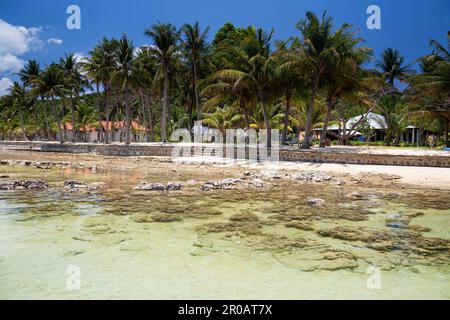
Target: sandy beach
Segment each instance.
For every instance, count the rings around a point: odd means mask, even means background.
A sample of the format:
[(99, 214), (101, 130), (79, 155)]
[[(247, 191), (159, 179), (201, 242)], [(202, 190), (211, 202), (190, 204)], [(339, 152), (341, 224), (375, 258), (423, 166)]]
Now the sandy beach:
[(403, 184), (411, 186), (450, 190), (450, 169), (444, 168), (397, 166), (344, 164), (297, 162), (282, 162), (257, 164), (242, 161), (219, 163), (215, 160), (204, 158), (182, 158), (182, 161), (173, 161), (168, 157), (128, 157), (106, 156), (91, 154), (71, 154), (46, 152), (8, 151), (0, 151), (0, 160), (6, 159), (40, 161), (62, 161), (89, 167), (95, 167), (99, 169), (132, 170), (144, 171), (161, 170), (168, 172), (176, 172), (178, 166), (183, 166), (184, 172), (189, 171), (193, 173), (200, 171), (215, 175), (220, 175), (224, 177), (240, 175), (246, 170), (277, 171), (290, 173), (308, 171), (317, 171), (336, 174), (342, 178), (350, 176), (373, 180), (390, 180), (390, 184), (394, 179), (396, 184)]

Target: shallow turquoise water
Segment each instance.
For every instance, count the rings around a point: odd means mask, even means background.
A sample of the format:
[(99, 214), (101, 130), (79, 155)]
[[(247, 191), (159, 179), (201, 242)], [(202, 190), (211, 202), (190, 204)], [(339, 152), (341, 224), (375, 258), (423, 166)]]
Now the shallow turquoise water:
[[(422, 236), (450, 240), (450, 209), (444, 205), (450, 198), (450, 191), (438, 191), (439, 203), (433, 190), (404, 190), (402, 195), (394, 198), (378, 196), (383, 190), (367, 188), (356, 190), (367, 195), (363, 200), (351, 201), (344, 197), (356, 188), (287, 183), (271, 190), (215, 191), (203, 193), (193, 188), (179, 193), (138, 193), (131, 189), (143, 178), (137, 173), (57, 169), (46, 170), (18, 167), (0, 167), (0, 173), (24, 178), (37, 177), (48, 180), (50, 189), (39, 191), (0, 191), (0, 298), (75, 299), (79, 298), (196, 299), (342, 299), (347, 298), (366, 299), (450, 299), (450, 264), (447, 251), (436, 253), (436, 257), (403, 256), (403, 252), (384, 252), (371, 249), (363, 242), (322, 237), (316, 231), (335, 227), (364, 228), (396, 232), (385, 225), (384, 219), (419, 211), (423, 214), (412, 219), (412, 224), (432, 228)], [(326, 209), (332, 213), (367, 214), (367, 219), (358, 221), (334, 218), (333, 214), (317, 211), (317, 216), (305, 218), (313, 230), (288, 229), (282, 217), (291, 212), (306, 214), (313, 210), (305, 207), (303, 199), (320, 195), (331, 205)], [(98, 194), (69, 194), (62, 192), (63, 180), (75, 178), (84, 182), (105, 181), (111, 188), (107, 192)], [(346, 260), (333, 271), (319, 268), (330, 261), (315, 261), (321, 247), (354, 255), (357, 267), (346, 268)], [(169, 223), (143, 222), (137, 218), (155, 213), (178, 214), (183, 220)], [(254, 213), (262, 224), (227, 225), (232, 214), (247, 212)], [(380, 269), (381, 289), (371, 289), (367, 287), (369, 261)], [(212, 232), (204, 227), (214, 223), (231, 228), (222, 232)], [(310, 263), (320, 266), (312, 271), (303, 271)]]

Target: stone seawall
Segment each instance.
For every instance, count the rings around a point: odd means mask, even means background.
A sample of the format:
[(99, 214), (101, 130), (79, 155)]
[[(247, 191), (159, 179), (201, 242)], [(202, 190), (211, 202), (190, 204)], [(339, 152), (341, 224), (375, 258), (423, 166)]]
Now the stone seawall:
[[(378, 153), (374, 154), (348, 151), (344, 152), (330, 149), (320, 150), (315, 149), (311, 150), (303, 150), (283, 149), (279, 150), (279, 157), (281, 161), (307, 162), (328, 163), (357, 164), (383, 165), (406, 166), (439, 167), (450, 168), (450, 156), (440, 155), (413, 155), (383, 154)], [(93, 153), (101, 155), (114, 156), (171, 156), (173, 150), (174, 144), (138, 144), (126, 146), (121, 144), (105, 145), (81, 143), (73, 144), (69, 143), (65, 144), (41, 142), (0, 141), (0, 150), (25, 150), (47, 152), (78, 153)]]

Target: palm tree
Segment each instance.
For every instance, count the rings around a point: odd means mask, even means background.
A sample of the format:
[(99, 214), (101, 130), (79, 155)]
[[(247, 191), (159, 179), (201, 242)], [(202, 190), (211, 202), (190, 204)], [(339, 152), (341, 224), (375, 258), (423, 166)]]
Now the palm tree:
[(310, 75), (310, 84), (311, 92), (309, 100), (305, 128), (305, 136), (302, 144), (302, 148), (310, 148), (310, 138), (312, 123), (312, 117), (314, 109), (314, 103), (318, 92), (321, 79), (325, 73), (330, 60), (336, 57), (337, 53), (334, 46), (335, 42), (335, 34), (343, 34), (350, 26), (346, 24), (342, 25), (334, 34), (332, 30), (332, 18), (328, 16), (325, 10), (320, 20), (313, 12), (306, 12), (306, 19), (299, 21), (296, 26), (302, 35), (301, 39), (295, 39), (295, 47), (290, 64), (294, 67), (298, 68)]
[(163, 105), (160, 126), (160, 130), (161, 140), (166, 143), (167, 139), (167, 135), (166, 131), (167, 127), (166, 123), (169, 109), (169, 75), (177, 48), (177, 44), (179, 37), (179, 33), (173, 25), (169, 23), (164, 24), (159, 22), (144, 31), (146, 35), (152, 38), (155, 45), (149, 48), (159, 61), (159, 69), (154, 79), (163, 76)]
[(86, 59), (80, 63), (87, 77), (95, 84), (96, 90), (95, 100), (96, 98), (96, 106), (98, 118), (99, 128), (99, 142), (103, 141), (103, 134), (102, 136), (103, 129), (101, 115), (101, 109), (99, 101), (100, 99), (100, 87), (102, 79), (102, 61), (101, 48), (97, 46), (90, 52), (90, 56)]
[[(29, 60), (24, 67), (19, 71), (19, 76), (24, 86), (29, 88), (32, 90), (35, 86), (38, 78), (40, 74), (40, 70), (39, 63), (34, 60)], [(37, 139), (38, 133), (38, 113), (36, 101), (36, 96), (33, 95), (33, 91), (30, 92), (31, 98), (31, 102), (34, 113), (35, 126), (34, 139)]]
[(291, 112), (291, 103), (295, 93), (304, 95), (307, 82), (305, 74), (296, 69), (291, 67), (287, 62), (289, 62), (289, 58), (292, 48), (286, 48), (287, 41), (277, 43), (278, 48), (276, 53), (277, 59), (276, 82), (284, 96), (285, 106), (285, 110), (283, 120), (283, 124), (281, 142), (284, 143), (287, 138), (287, 134)]
[(450, 31), (447, 34), (447, 47), (434, 40), (429, 41), (432, 48), (432, 53), (419, 59), (422, 67), (422, 73), (409, 77), (408, 81), (411, 85), (413, 92), (410, 98), (412, 105), (412, 111), (417, 114), (427, 113), (439, 117), (445, 121), (445, 129), (444, 138), (446, 147), (450, 147), (449, 137), (450, 117), (450, 99), (449, 95), (450, 89)]
[[(282, 106), (281, 104), (275, 104), (270, 106), (267, 111), (267, 116), (269, 120), (269, 124), (270, 128), (275, 129), (282, 129), (284, 126), (284, 121), (285, 113), (283, 113)], [(265, 119), (263, 115), (262, 108), (257, 108), (254, 113), (251, 117), (251, 122), (250, 127), (254, 129), (263, 129), (267, 127)], [(289, 116), (288, 122), (298, 123), (292, 116), (291, 116)], [(289, 126), (288, 129), (292, 129)]]
[(137, 49), (136, 57), (133, 62), (132, 77), (132, 86), (141, 104), (141, 113), (143, 118), (143, 122), (146, 128), (146, 138), (147, 142), (153, 139), (154, 132), (151, 108), (151, 98), (153, 86), (153, 80), (157, 70), (155, 58), (150, 51), (148, 45)]
[(190, 65), (191, 65), (192, 75), (192, 88), (197, 115), (197, 119), (199, 122), (200, 118), (199, 101), (197, 84), (198, 72), (199, 65), (201, 61), (204, 57), (208, 51), (209, 47), (206, 40), (209, 30), (208, 26), (202, 33), (198, 21), (194, 25), (186, 24), (182, 28), (184, 36), (183, 46)]
[[(38, 84), (39, 90), (43, 95), (51, 100), (51, 105), (53, 112), (54, 119), (56, 120), (57, 124), (58, 131), (60, 143), (64, 143), (64, 138), (61, 127), (60, 118), (57, 111), (57, 105), (55, 99), (57, 97), (62, 97), (66, 94), (64, 75), (63, 71), (58, 64), (52, 63), (42, 72), (41, 77), (37, 80)], [(45, 100), (43, 100), (43, 101), (45, 105)]]
[(117, 53), (117, 66), (116, 70), (114, 74), (114, 78), (119, 85), (119, 87), (124, 96), (125, 110), (126, 138), (126, 143), (128, 146), (131, 142), (130, 132), (131, 128), (130, 124), (131, 120), (129, 99), (130, 89), (130, 85), (133, 62), (133, 55), (134, 49), (133, 42), (124, 35), (118, 42)]
[(225, 141), (226, 135), (226, 130), (234, 127), (242, 118), (241, 114), (237, 114), (233, 107), (226, 105), (223, 107), (216, 107), (215, 112), (204, 113), (202, 122), (206, 125), (210, 126), (219, 130), (223, 137), (223, 141)]
[(336, 52), (335, 56), (329, 60), (326, 72), (324, 76), (326, 91), (326, 97), (327, 107), (319, 146), (324, 149), (326, 142), (327, 130), (333, 108), (341, 96), (347, 94), (352, 94), (357, 91), (362, 89), (363, 81), (367, 75), (362, 69), (362, 64), (369, 60), (372, 50), (366, 47), (357, 47), (362, 40), (361, 38), (355, 38), (353, 33), (342, 29), (341, 32), (337, 32), (334, 37), (334, 45)]
[(109, 40), (107, 39), (103, 39), (100, 45), (101, 51), (101, 55), (100, 57), (102, 68), (101, 76), (104, 88), (105, 98), (106, 119), (105, 136), (105, 143), (108, 144), (110, 132), (109, 134), (111, 107), (110, 108), (111, 103), (110, 100), (113, 93), (113, 81), (114, 71), (117, 66), (117, 52), (118, 44), (117, 40), (113, 39)]
[[(71, 118), (72, 128), (75, 128), (75, 110), (76, 106), (75, 102), (75, 98), (78, 97), (83, 88), (86, 83), (84, 78), (81, 73), (79, 64), (76, 57), (72, 54), (65, 54), (65, 56), (60, 59), (60, 65), (63, 71), (65, 83), (69, 97), (71, 105)], [(72, 141), (75, 142), (76, 137), (75, 132), (72, 137)], [(65, 122), (64, 127), (65, 129)]]
[(82, 129), (82, 130), (84, 134), (83, 139), (86, 143), (86, 138), (87, 126), (90, 125), (95, 122), (95, 109), (84, 103), (81, 103), (76, 110), (74, 116), (74, 127), (72, 128)]
[(253, 27), (239, 48), (230, 47), (225, 49), (230, 52), (230, 58), (235, 61), (235, 65), (233, 69), (227, 69), (221, 70), (216, 73), (215, 78), (227, 82), (231, 82), (234, 88), (244, 87), (248, 90), (255, 92), (259, 104), (264, 118), (266, 131), (266, 144), (267, 148), (271, 148), (271, 133), (270, 120), (268, 115), (269, 105), (274, 95), (274, 84), (276, 64), (274, 59), (270, 55), (270, 43), (273, 36), (273, 30), (270, 32), (266, 32), (261, 29), (255, 29)]
[(394, 86), (394, 81), (398, 80), (402, 81), (408, 76), (412, 74), (414, 70), (411, 70), (409, 65), (404, 65), (404, 58), (399, 51), (391, 48), (386, 48), (383, 52), (380, 60), (376, 64), (383, 74), (388, 85), (392, 87)]
[(27, 140), (27, 139), (24, 122), (24, 111), (26, 110), (27, 106), (27, 92), (26, 92), (24, 87), (19, 84), (18, 82), (14, 82), (12, 86), (9, 90), (15, 108), (18, 112), (22, 138), (23, 140)]

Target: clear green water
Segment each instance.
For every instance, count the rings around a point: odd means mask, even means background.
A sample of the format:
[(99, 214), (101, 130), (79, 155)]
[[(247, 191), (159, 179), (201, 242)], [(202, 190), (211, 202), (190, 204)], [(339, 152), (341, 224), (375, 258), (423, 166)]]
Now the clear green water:
[[(416, 190), (391, 190), (299, 183), (286, 181), (268, 190), (221, 190), (202, 192), (197, 184), (173, 193), (138, 192), (131, 189), (142, 180), (156, 181), (161, 172), (151, 172), (144, 175), (135, 171), (97, 171), (65, 169), (40, 170), (31, 168), (2, 166), (0, 174), (23, 178), (40, 178), (49, 181), (49, 189), (40, 191), (0, 191), (0, 298), (76, 299), (80, 298), (195, 299), (343, 299), (450, 299), (450, 264), (449, 247), (441, 243), (439, 250), (422, 245), (429, 238), (450, 240), (450, 191)], [(317, 231), (342, 227), (359, 230), (365, 235), (371, 230), (382, 231), (396, 239), (404, 231), (386, 227), (386, 218), (411, 216), (410, 225), (418, 225), (432, 229), (409, 238), (407, 248), (382, 250), (370, 248), (371, 241), (341, 239), (322, 236)], [(70, 194), (63, 192), (62, 186), (65, 179), (75, 179), (86, 182), (103, 181), (110, 187), (106, 192), (97, 194)], [(370, 264), (381, 268), (381, 289), (367, 289), (367, 268)], [(67, 268), (73, 264), (80, 269), (80, 290), (69, 290)], [(326, 200), (326, 208), (310, 208), (304, 201), (309, 197), (320, 197)], [(156, 214), (178, 216), (179, 222), (151, 222), (148, 217)], [(303, 230), (285, 226), (295, 222), (307, 225)], [(363, 195), (359, 200), (348, 195), (356, 191)], [(235, 213), (250, 216), (236, 222)], [(327, 258), (329, 254), (344, 255), (338, 260)], [(197, 177), (187, 176), (202, 181), (200, 172)]]

